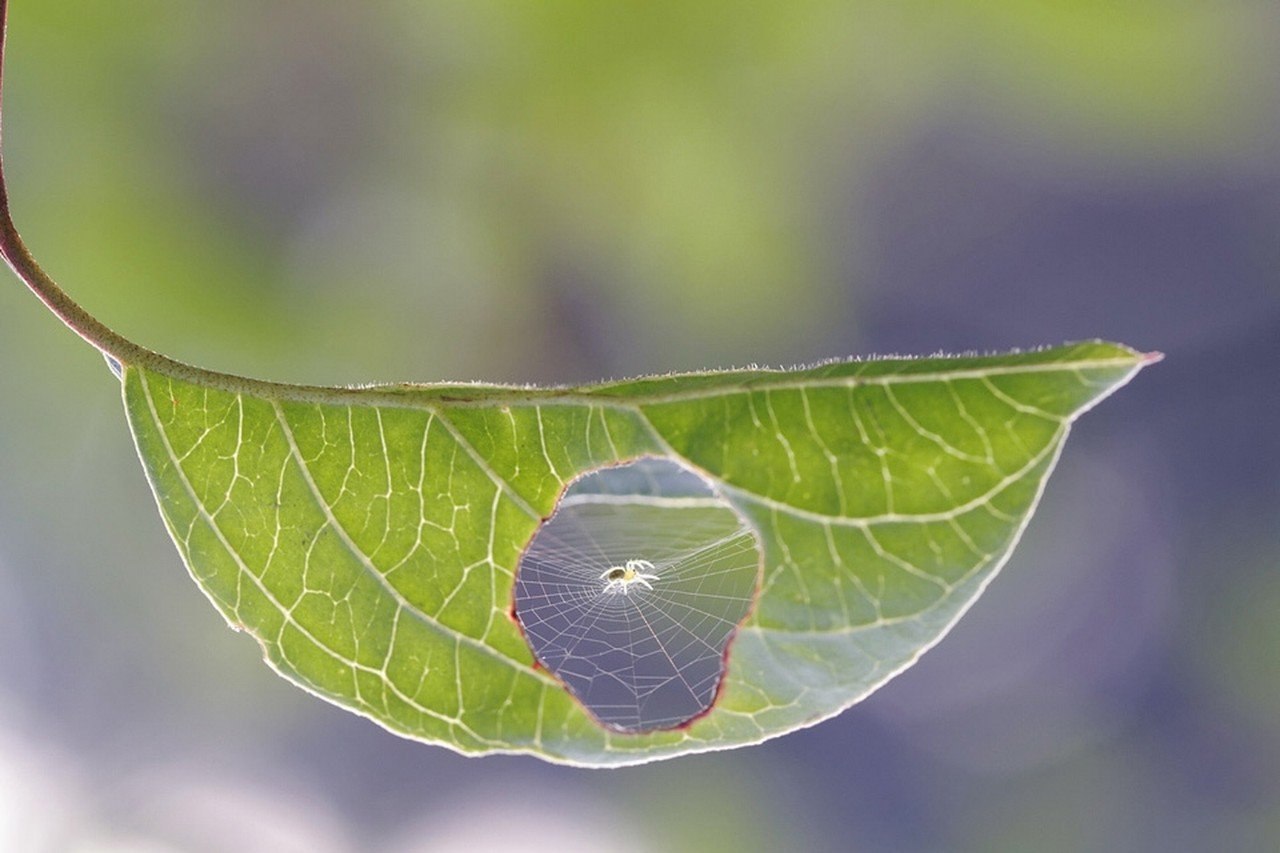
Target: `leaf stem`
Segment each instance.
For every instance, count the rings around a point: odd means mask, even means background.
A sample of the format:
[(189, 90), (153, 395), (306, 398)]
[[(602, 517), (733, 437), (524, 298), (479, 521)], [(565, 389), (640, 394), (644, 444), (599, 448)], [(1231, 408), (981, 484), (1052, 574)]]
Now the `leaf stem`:
[[(3, 155), (0, 153), (0, 253), (13, 271), (52, 312), (83, 339), (121, 363), (133, 363), (145, 350), (107, 327), (75, 302), (38, 264), (20, 237), (11, 215), (3, 164)], [(3, 102), (3, 72), (7, 25), (8, 0), (0, 0), (0, 106)]]
[[(75, 333), (123, 368), (136, 367), (173, 378), (233, 393), (317, 402), (348, 398), (360, 392), (349, 389), (279, 383), (209, 370), (185, 363), (148, 349), (124, 337), (104, 324), (71, 298), (39, 265), (21, 238), (11, 215), (2, 154), (0, 152), (0, 254), (14, 272), (53, 314)], [(8, 0), (0, 0), (0, 108), (3, 103), (3, 74), (8, 25)]]
[[(307, 386), (292, 386), (208, 370), (181, 362), (136, 344), (108, 327), (72, 299), (39, 265), (21, 238), (11, 215), (2, 154), (0, 152), (0, 254), (14, 272), (55, 316), (74, 332), (122, 367), (136, 366), (181, 380), (198, 383), (235, 393), (278, 394), (292, 389), (296, 396), (306, 399), (323, 398), (334, 390)], [(0, 0), (0, 108), (3, 103), (3, 74), (8, 25), (8, 0)]]

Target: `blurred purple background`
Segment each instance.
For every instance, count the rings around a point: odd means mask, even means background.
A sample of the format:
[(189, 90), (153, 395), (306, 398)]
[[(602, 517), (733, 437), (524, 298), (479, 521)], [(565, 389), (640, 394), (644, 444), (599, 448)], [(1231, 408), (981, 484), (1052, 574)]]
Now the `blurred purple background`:
[(331, 2), (13, 0), (4, 148), (16, 218), (44, 266), (100, 318), (147, 346), (220, 370), (306, 383), (465, 379), (571, 382), (683, 368), (801, 362), (840, 355), (986, 351), (1103, 336), (1168, 356), (1078, 424), (1030, 531), (1001, 576), (936, 650), (864, 703), (820, 726), (754, 748), (613, 772), (568, 770), (517, 757), (475, 760), (399, 739), (272, 676), (251, 640), (231, 633), (189, 580), (152, 506), (107, 369), (12, 280), (0, 294), (0, 700), (0, 849), (527, 850), (1280, 849), (1280, 10), (1274, 2), (1082, 4), (1064, 2), (727, 4)]

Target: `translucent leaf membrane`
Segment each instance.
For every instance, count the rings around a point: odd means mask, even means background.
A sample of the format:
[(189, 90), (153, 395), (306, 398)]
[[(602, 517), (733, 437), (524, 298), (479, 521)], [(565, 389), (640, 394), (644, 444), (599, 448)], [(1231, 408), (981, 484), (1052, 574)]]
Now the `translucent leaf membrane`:
[(521, 560), (515, 586), (515, 612), (534, 654), (600, 722), (619, 731), (637, 732), (678, 727), (706, 713), (716, 701), (731, 640), (750, 609), (759, 584), (760, 552), (755, 536), (735, 510), (696, 474), (670, 460), (646, 459), (593, 472), (570, 485), (552, 517), (541, 526)]
[(575, 765), (615, 766), (754, 743), (828, 718), (874, 691), (937, 642), (1000, 569), (1019, 539), (1075, 419), (1153, 359), (1118, 345), (1089, 341), (1057, 349), (984, 357), (830, 362), (805, 369), (710, 372), (556, 389), (445, 385), (332, 389), (269, 385), (162, 364), (123, 366), (124, 401), (137, 446), (169, 531), (195, 579), (230, 624), (254, 636), (270, 666), (298, 685), (407, 736), (469, 753), (520, 752)]

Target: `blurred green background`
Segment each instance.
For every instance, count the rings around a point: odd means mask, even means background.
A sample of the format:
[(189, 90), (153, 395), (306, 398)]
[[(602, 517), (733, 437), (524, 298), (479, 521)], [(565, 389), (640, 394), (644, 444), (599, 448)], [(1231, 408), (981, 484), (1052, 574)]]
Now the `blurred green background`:
[(185, 361), (270, 379), (318, 383), (453, 379), (570, 382), (697, 367), (795, 363), (842, 355), (987, 350), (1107, 336), (1169, 357), (1079, 424), (1030, 532), (1001, 577), (936, 651), (873, 697), (835, 720), (756, 748), (610, 773), (576, 771), (516, 758), (473, 760), (401, 740), (300, 692), (268, 672), (252, 640), (231, 633), (187, 578), (155, 512), (119, 410), (118, 387), (99, 356), (66, 333), (14, 280), (0, 287), (0, 741), (0, 849), (527, 850), (1280, 849), (1280, 50), (1280, 7), (1272, 0), (853, 2), (726, 3), (408, 0), (331, 1), (13, 0), (5, 97), (5, 158), (16, 219), (37, 258), (81, 303), (127, 336)]

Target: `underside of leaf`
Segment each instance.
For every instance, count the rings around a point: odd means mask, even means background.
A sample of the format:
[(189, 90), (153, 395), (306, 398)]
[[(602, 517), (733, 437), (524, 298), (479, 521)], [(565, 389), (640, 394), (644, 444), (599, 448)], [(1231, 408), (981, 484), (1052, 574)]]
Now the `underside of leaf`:
[[(1056, 349), (991, 357), (835, 362), (807, 369), (715, 372), (550, 390), (476, 386), (402, 386), (353, 390), (204, 382), (130, 364), (123, 371), (125, 404), (139, 451), (167, 525), (193, 576), (229, 623), (254, 635), (271, 665), (292, 682), (404, 735), (469, 753), (524, 752), (565, 763), (607, 767), (753, 743), (829, 718), (872, 692), (939, 639), (1004, 563), (1033, 511), (1073, 419), (1130, 378), (1147, 358), (1125, 347), (1093, 341)], [(519, 587), (545, 595), (554, 567), (538, 561), (538, 534), (571, 516), (605, 539), (599, 506), (629, 505), (624, 544), (587, 559), (547, 547), (575, 567), (587, 607), (613, 606), (612, 629), (589, 636), (594, 652), (534, 652), (532, 623), (576, 631), (569, 592), (569, 614), (521, 609)], [(664, 505), (641, 485), (565, 491), (585, 474), (656, 458), (697, 476), (714, 507)], [(724, 558), (682, 567), (665, 544), (670, 536), (750, 545)], [(752, 572), (749, 594), (738, 579), (717, 593), (741, 603), (741, 611), (688, 605), (729, 563)], [(651, 684), (682, 672), (698, 702), (641, 703)], [(593, 707), (589, 687), (598, 678), (630, 684)], [(720, 665), (712, 674), (706, 648), (724, 640)], [(636, 698), (630, 713), (610, 716), (620, 694)], [(664, 614), (662, 626), (640, 626), (641, 613)], [(732, 630), (710, 631), (707, 613)], [(577, 677), (584, 659), (592, 661), (586, 682)]]

